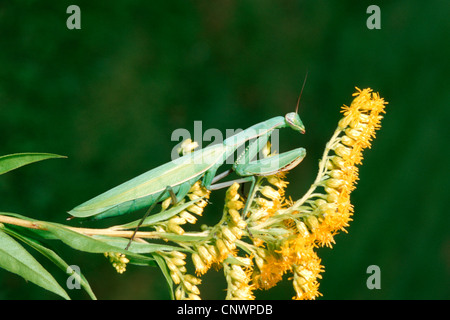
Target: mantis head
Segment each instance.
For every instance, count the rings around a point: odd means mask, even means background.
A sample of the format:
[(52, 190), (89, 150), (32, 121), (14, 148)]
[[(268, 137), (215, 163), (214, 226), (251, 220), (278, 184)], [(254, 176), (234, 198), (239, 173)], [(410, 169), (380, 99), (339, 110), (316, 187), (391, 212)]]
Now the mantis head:
[(285, 119), (288, 125), (293, 129), (297, 131), (300, 131), (303, 135), (305, 132), (305, 128), (297, 112), (291, 112), (285, 115)]
[(302, 93), (305, 85), (308, 73), (307, 71), (305, 77), (300, 94), (298, 98), (296, 109), (296, 110), (297, 111), (286, 114), (285, 119), (288, 125), (293, 129), (297, 131), (300, 131), (303, 135), (305, 132), (305, 128), (298, 114), (298, 110)]

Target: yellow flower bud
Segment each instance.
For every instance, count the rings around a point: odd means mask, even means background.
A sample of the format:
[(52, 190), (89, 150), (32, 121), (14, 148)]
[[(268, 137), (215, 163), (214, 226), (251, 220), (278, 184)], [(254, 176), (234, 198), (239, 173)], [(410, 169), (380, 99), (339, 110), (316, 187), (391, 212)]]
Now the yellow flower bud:
[(186, 273), (187, 270), (185, 266), (179, 266), (178, 269), (181, 273)]
[(266, 218), (269, 214), (269, 212), (264, 208), (259, 208), (261, 209), (253, 210), (251, 212), (251, 217), (250, 217), (252, 221), (257, 221)]
[(232, 221), (236, 224), (240, 222), (241, 221), (242, 221), (240, 214), (237, 210), (233, 209), (229, 209), (228, 212), (230, 216)]
[(350, 147), (354, 145), (355, 144), (355, 140), (351, 138), (348, 136), (345, 135), (341, 137), (341, 140), (342, 144), (343, 144)]
[(178, 273), (174, 272), (171, 272), (170, 275), (172, 279), (175, 284), (179, 284), (181, 281), (180, 277), (179, 277)]
[(212, 245), (205, 245), (205, 246), (207, 249), (209, 253), (210, 253), (214, 260), (218, 258), (219, 254), (219, 252), (218, 252), (216, 247)]
[(313, 229), (319, 228), (320, 225), (318, 219), (314, 216), (312, 215), (310, 215), (306, 217), (306, 222), (310, 229), (315, 230)]
[(202, 246), (198, 247), (197, 251), (200, 256), (206, 264), (211, 264), (213, 260), (213, 258), (211, 254), (210, 254), (208, 250), (205, 246)]
[(161, 233), (165, 233), (166, 231), (162, 226), (156, 225), (155, 227), (155, 231)]
[(359, 121), (363, 123), (368, 123), (370, 119), (370, 116), (366, 114), (362, 113), (360, 113), (359, 116)]
[(127, 264), (129, 261), (128, 257), (127, 259), (126, 256), (122, 254), (120, 258), (120, 262), (123, 264)]
[(203, 212), (203, 208), (199, 207), (194, 204), (190, 206), (186, 209), (190, 212), (197, 215), (201, 216)]
[(285, 188), (289, 182), (285, 181), (276, 175), (273, 175), (271, 176), (266, 177), (267, 181), (274, 186), (280, 189)]
[(221, 231), (224, 238), (232, 242), (236, 241), (237, 238), (236, 237), (234, 234), (228, 227), (224, 226)]
[(264, 196), (272, 200), (278, 199), (282, 197), (281, 196), (280, 193), (271, 187), (269, 186), (264, 186), (260, 191)]
[(181, 224), (185, 224), (186, 222), (187, 221), (183, 218), (179, 216), (175, 216), (168, 220), (169, 222), (170, 223), (179, 225)]
[(342, 179), (343, 177), (343, 172), (340, 170), (334, 169), (336, 170), (331, 170), (329, 173), (329, 175), (333, 178), (338, 179)]
[(337, 204), (333, 203), (327, 203), (320, 206), (319, 209), (326, 214), (328, 213), (332, 213), (336, 212), (337, 206)]
[(337, 193), (331, 193), (327, 195), (327, 201), (331, 203), (335, 203), (338, 202), (339, 198), (339, 194)]
[(350, 118), (349, 117), (345, 117), (341, 119), (338, 123), (338, 127), (342, 130), (348, 127), (348, 126), (350, 122)]
[(186, 264), (185, 260), (177, 257), (175, 257), (170, 260), (174, 263), (173, 264), (177, 266), (177, 267), (182, 266)]
[(207, 207), (205, 206), (209, 203), (206, 200), (202, 199), (198, 201), (194, 204), (197, 206), (201, 208)]
[(332, 162), (336, 167), (341, 169), (345, 167), (345, 162), (341, 157), (337, 156), (334, 156), (330, 157), (330, 158)]
[(325, 184), (327, 187), (334, 188), (338, 188), (344, 184), (345, 182), (345, 181), (341, 179), (337, 179), (332, 178), (325, 180)]
[(183, 286), (178, 286), (175, 292), (175, 299), (178, 300), (182, 300), (184, 297), (184, 291), (182, 287)]
[(187, 281), (186, 280), (183, 284), (185, 288), (189, 293), (192, 293), (199, 296), (200, 292), (197, 286)]
[(299, 223), (296, 223), (296, 227), (300, 235), (304, 237), (305, 238), (309, 236), (310, 234), (308, 229), (305, 223), (301, 222), (297, 222)]
[(244, 207), (244, 203), (241, 201), (229, 201), (228, 203), (227, 201), (227, 205), (226, 203), (228, 209), (240, 210)]
[(252, 266), (252, 259), (247, 257), (242, 257), (236, 256), (235, 259), (239, 261), (246, 266)]
[[(193, 193), (190, 193), (187, 195), (189, 199), (190, 200), (192, 201), (200, 198), (202, 197), (198, 195)], [(200, 199), (199, 201), (201, 201)]]
[(188, 222), (192, 224), (195, 224), (197, 220), (197, 218), (188, 212), (183, 210), (179, 215), (183, 218)]
[(262, 151), (262, 157), (265, 158), (269, 157), (271, 154), (271, 145), (270, 141), (267, 141), (266, 145), (265, 145), (261, 151)]
[[(237, 238), (241, 238), (242, 234), (243, 236), (243, 232), (242, 228), (241, 228), (237, 226), (232, 226), (231, 225), (230, 230), (236, 237)], [(245, 224), (246, 225), (244, 221), (242, 221), (244, 225), (245, 228)]]
[[(226, 201), (232, 200), (236, 200), (239, 199), (239, 196), (238, 191), (240, 186), (239, 184), (235, 182), (227, 189), (226, 194)], [(237, 195), (237, 199), (236, 198)]]
[(177, 224), (171, 223), (169, 222), (167, 226), (168, 226), (169, 231), (170, 231), (179, 235), (185, 234), (184, 233), (184, 229)]
[(350, 148), (346, 147), (341, 144), (338, 144), (338, 145), (334, 150), (336, 154), (344, 158), (345, 157), (349, 157), (352, 151)]
[(167, 259), (166, 258), (166, 263), (168, 268), (169, 268), (170, 271), (175, 272), (179, 269), (177, 267), (171, 260)]
[(272, 208), (274, 205), (273, 201), (270, 201), (266, 199), (262, 198), (256, 198), (255, 201), (260, 207), (267, 208)]
[(198, 143), (189, 139), (187, 139), (183, 141), (177, 151), (180, 156), (183, 156), (190, 153), (196, 148), (198, 147)]
[(161, 205), (162, 209), (165, 210), (170, 206), (172, 202), (172, 198), (170, 197), (169, 197), (163, 201)]
[(221, 258), (226, 258), (226, 256), (228, 256), (229, 251), (226, 245), (222, 239), (218, 238), (216, 241), (216, 246), (219, 252)]
[(201, 284), (202, 280), (192, 275), (188, 274), (184, 276), (184, 280), (189, 282), (195, 285), (197, 285)]
[(235, 281), (239, 282), (243, 282), (247, 280), (247, 276), (244, 271), (240, 268), (236, 268), (235, 264), (234, 266), (233, 264), (232, 269), (229, 273), (230, 277)]
[(198, 253), (193, 253), (191, 257), (196, 270), (197, 274), (203, 274), (208, 268), (204, 263)]
[(247, 224), (244, 220), (240, 220), (236, 225), (239, 229), (243, 229), (247, 227)]
[(362, 132), (360, 131), (361, 130), (353, 129), (350, 128), (345, 130), (345, 134), (349, 137), (355, 140), (359, 139), (359, 136), (360, 138)]
[(322, 205), (328, 203), (324, 200), (322, 199), (318, 199), (314, 201), (314, 204), (318, 207), (320, 207)]
[(201, 300), (200, 296), (196, 294), (190, 293), (188, 295), (188, 299), (191, 300)]

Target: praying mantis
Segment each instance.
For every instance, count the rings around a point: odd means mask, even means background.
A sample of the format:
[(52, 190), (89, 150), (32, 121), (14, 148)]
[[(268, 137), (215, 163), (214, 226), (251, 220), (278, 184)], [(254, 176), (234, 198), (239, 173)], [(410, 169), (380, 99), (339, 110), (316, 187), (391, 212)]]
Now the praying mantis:
[[(76, 207), (68, 212), (72, 217), (81, 218), (101, 219), (120, 215), (135, 211), (145, 207), (150, 207), (147, 211), (141, 222), (147, 217), (157, 203), (170, 196), (175, 204), (184, 198), (195, 183), (201, 179), (203, 185), (208, 191), (231, 185), (233, 181), (215, 185), (216, 182), (233, 172), (242, 177), (234, 182), (251, 182), (250, 192), (253, 191), (256, 181), (256, 176), (267, 176), (280, 172), (290, 170), (299, 164), (306, 155), (306, 150), (300, 147), (283, 153), (256, 160), (252, 160), (266, 145), (271, 135), (275, 129), (290, 128), (301, 133), (305, 133), (305, 128), (298, 114), (299, 101), (295, 112), (288, 113), (284, 116), (277, 116), (254, 125), (226, 139), (220, 144), (216, 144), (187, 154), (177, 159), (159, 166), (113, 188)], [(217, 171), (224, 163), (228, 157), (234, 154), (238, 148), (250, 140), (254, 140), (237, 158), (230, 170), (216, 176)], [(248, 206), (248, 202), (243, 211), (244, 216)], [(135, 231), (139, 228), (140, 223)]]
[[(306, 155), (305, 148), (298, 148), (270, 157), (251, 161), (266, 144), (274, 129), (289, 127), (304, 134), (305, 130), (303, 123), (297, 113), (291, 112), (284, 117), (278, 116), (252, 126), (245, 130), (224, 140), (222, 144), (213, 145), (191, 153), (146, 172), (88, 201), (81, 204), (67, 213), (77, 218), (87, 218), (100, 219), (116, 216), (141, 209), (170, 196), (176, 199), (175, 203), (184, 198), (194, 183), (202, 178), (202, 185), (208, 189), (214, 188), (213, 184), (233, 171), (242, 178), (237, 182), (252, 182), (252, 188), (255, 181), (255, 176), (263, 176), (272, 175), (281, 171), (288, 171), (300, 163)], [(239, 147), (252, 139), (256, 139), (238, 157), (232, 168), (221, 175), (216, 176), (217, 171), (229, 156), (233, 154)]]

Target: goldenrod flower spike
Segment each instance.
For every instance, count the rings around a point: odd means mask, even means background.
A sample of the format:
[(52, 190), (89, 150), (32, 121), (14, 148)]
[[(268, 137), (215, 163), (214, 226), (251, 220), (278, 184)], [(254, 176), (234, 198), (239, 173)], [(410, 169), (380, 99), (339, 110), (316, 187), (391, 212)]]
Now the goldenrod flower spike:
[(291, 272), (293, 276), (293, 285), (296, 292), (294, 299), (313, 299), (321, 295), (318, 290), (318, 280), (323, 269), (315, 250), (316, 245), (331, 247), (335, 243), (334, 235), (348, 227), (354, 208), (350, 201), (350, 194), (355, 188), (358, 177), (358, 166), (362, 163), (364, 149), (370, 147), (376, 131), (380, 128), (380, 123), (386, 102), (370, 89), (359, 90), (358, 87), (351, 105), (342, 107), (343, 117), (324, 151), (316, 179), (311, 187), (302, 198), (295, 202), (287, 201), (284, 197), (285, 184), (283, 177), (275, 176), (266, 178), (270, 186), (257, 185), (258, 195), (254, 198), (247, 219), (251, 231), (257, 235), (252, 239), (254, 246), (260, 246), (253, 249), (254, 253), (255, 268), (253, 274), (253, 281), (256, 289), (267, 289), (276, 285), (284, 273)]

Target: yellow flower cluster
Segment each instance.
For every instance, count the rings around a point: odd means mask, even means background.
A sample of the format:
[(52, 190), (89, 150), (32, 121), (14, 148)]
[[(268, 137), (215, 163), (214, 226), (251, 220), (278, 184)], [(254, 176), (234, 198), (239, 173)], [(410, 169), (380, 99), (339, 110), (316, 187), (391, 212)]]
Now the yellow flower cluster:
[(320, 264), (320, 260), (316, 255), (308, 261), (300, 265), (293, 265), (293, 285), (296, 295), (292, 299), (299, 300), (311, 300), (321, 295), (322, 294), (318, 291), (319, 287), (319, 284), (317, 280), (321, 278), (320, 272), (322, 272), (323, 268)]
[(178, 251), (173, 251), (168, 253), (166, 252), (159, 252), (159, 255), (163, 257), (169, 270), (170, 275), (174, 283), (174, 284), (178, 285), (175, 291), (175, 298), (178, 300), (200, 300), (200, 292), (197, 285), (201, 284), (201, 279), (189, 274), (185, 274), (187, 270), (185, 266), (186, 262), (186, 254)]
[(275, 175), (264, 177), (264, 178), (269, 184), (262, 187), (258, 188), (259, 196), (255, 197), (253, 205), (249, 211), (248, 216), (249, 225), (253, 226), (263, 222), (275, 214), (283, 207), (284, 197), (284, 190), (287, 186), (288, 182), (284, 180), (285, 176), (285, 172), (281, 172)]
[(252, 272), (251, 263), (251, 259), (249, 258), (236, 257), (240, 264), (232, 264), (224, 262), (223, 264), (225, 277), (228, 285), (227, 289), (227, 293), (226, 300), (254, 300), (254, 296), (252, 292), (254, 288), (251, 284), (251, 276)]
[[(188, 207), (187, 209), (182, 211), (168, 220), (160, 223), (155, 226), (156, 231), (161, 232), (169, 232), (174, 233), (180, 235), (184, 234), (185, 230), (180, 226), (187, 223), (194, 224), (197, 222), (197, 217), (194, 215), (201, 216), (204, 209), (208, 203), (206, 199), (209, 199), (210, 191), (201, 186), (201, 182), (197, 181), (191, 188), (188, 192), (187, 197), (190, 201), (199, 199), (197, 202)], [(172, 199), (173, 198), (169, 197), (162, 202), (162, 209), (165, 210), (171, 205)], [(205, 197), (202, 199), (199, 198)]]
[(330, 151), (335, 154), (325, 156), (324, 163), (324, 178), (321, 182), (325, 192), (322, 198), (316, 199), (312, 204), (313, 211), (309, 218), (309, 226), (314, 235), (318, 245), (331, 247), (334, 242), (334, 235), (340, 231), (345, 231), (353, 213), (353, 206), (350, 202), (350, 193), (355, 189), (355, 185), (358, 178), (358, 168), (355, 166), (361, 164), (363, 158), (362, 151), (366, 148), (370, 148), (372, 140), (375, 136), (375, 131), (379, 129), (386, 102), (369, 88), (363, 90), (359, 90), (354, 94), (355, 98), (350, 106), (343, 106), (342, 111), (344, 116), (340, 121), (334, 137), (329, 143)]
[(123, 254), (116, 252), (106, 252), (105, 251), (104, 256), (109, 259), (116, 271), (121, 274), (125, 272), (126, 270), (126, 266), (129, 261), (129, 259)]
[(236, 250), (236, 240), (240, 239), (243, 234), (243, 229), (246, 228), (246, 223), (242, 219), (239, 211), (245, 206), (238, 193), (239, 185), (240, 184), (234, 183), (226, 192), (224, 215), (223, 223), (220, 223), (211, 231), (214, 235), (214, 239), (201, 243), (196, 247), (196, 252), (192, 254), (192, 259), (196, 270), (196, 274), (199, 275), (205, 274), (214, 263), (217, 267), (231, 254)]
[[(257, 213), (264, 209), (270, 212), (267, 218), (254, 225), (257, 230), (258, 226), (264, 226), (264, 233), (255, 236), (265, 245), (256, 248), (254, 258), (256, 267), (253, 273), (254, 288), (266, 290), (276, 285), (287, 271), (294, 274), (294, 288), (297, 293), (295, 298), (304, 299), (313, 299), (319, 295), (317, 279), (321, 276), (318, 274), (324, 270), (314, 250), (314, 242), (306, 224), (302, 221), (294, 218), (293, 214), (285, 215), (284, 212), (293, 205), (292, 201), (286, 200), (284, 196), (284, 189), (287, 185), (284, 173), (265, 178), (271, 185), (270, 190), (266, 185), (260, 188), (261, 194), (270, 200), (268, 207), (260, 204), (265, 201), (259, 201), (259, 205), (254, 208), (250, 214)], [(299, 277), (306, 274), (310, 276)], [(257, 244), (254, 238), (253, 243)], [(270, 233), (271, 237), (267, 237)]]

